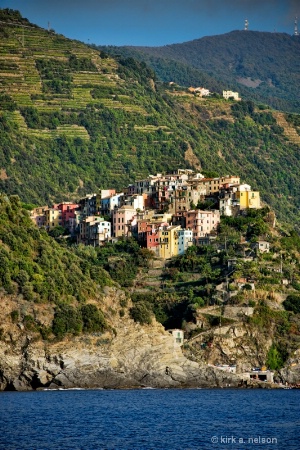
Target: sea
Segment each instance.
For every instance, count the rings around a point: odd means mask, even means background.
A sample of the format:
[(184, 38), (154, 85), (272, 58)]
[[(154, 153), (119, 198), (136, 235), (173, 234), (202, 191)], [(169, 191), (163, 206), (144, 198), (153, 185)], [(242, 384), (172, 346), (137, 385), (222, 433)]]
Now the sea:
[(19, 392), (0, 392), (0, 450), (95, 450), (99, 449), (130, 450), (149, 450), (153, 449), (170, 450), (210, 450), (219, 449), (252, 450), (256, 449), (271, 450), (300, 450), (300, 390), (275, 389), (150, 389), (134, 390), (62, 390)]

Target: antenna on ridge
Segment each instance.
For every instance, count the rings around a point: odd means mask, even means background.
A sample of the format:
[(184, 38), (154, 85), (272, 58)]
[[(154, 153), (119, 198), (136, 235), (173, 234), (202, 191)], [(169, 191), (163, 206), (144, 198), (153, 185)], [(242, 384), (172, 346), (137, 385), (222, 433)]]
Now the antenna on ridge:
[(297, 16), (295, 16), (294, 29), (294, 35), (297, 36), (299, 35), (298, 30), (298, 20)]
[(250, 22), (246, 19), (245, 18), (245, 23), (244, 30), (247, 31), (248, 31), (249, 23)]

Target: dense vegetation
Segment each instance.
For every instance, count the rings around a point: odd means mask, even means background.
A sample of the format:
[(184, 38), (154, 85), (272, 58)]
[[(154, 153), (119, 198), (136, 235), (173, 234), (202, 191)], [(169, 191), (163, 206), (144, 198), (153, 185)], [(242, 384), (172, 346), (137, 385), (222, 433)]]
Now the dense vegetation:
[[(183, 94), (158, 82), (155, 73), (144, 63), (129, 57), (119, 57), (115, 60), (103, 52), (30, 25), (26, 28), (3, 26), (2, 56), (14, 54), (14, 65), (9, 69), (10, 59), (5, 60), (5, 71), (0, 71), (2, 90), (0, 94), (0, 188), (3, 193), (20, 195), (21, 200), (39, 205), (56, 201), (76, 199), (99, 188), (115, 187), (120, 190), (135, 179), (141, 179), (150, 173), (170, 171), (180, 167), (192, 168), (190, 159), (186, 160), (185, 151), (190, 148), (199, 161), (204, 174), (222, 175), (226, 173), (241, 175), (244, 182), (261, 191), (262, 198), (275, 210), (281, 220), (296, 222), (299, 216), (299, 163), (297, 142), (289, 141), (274, 112), (263, 106), (248, 101), (235, 104), (216, 98), (202, 101), (191, 95)], [(18, 12), (2, 10), (1, 14), (17, 24), (21, 19)], [(285, 118), (296, 133), (299, 127), (297, 115), (290, 114)]]
[[(8, 295), (19, 296), (29, 302), (54, 304), (56, 308), (53, 325), (53, 332), (60, 336), (67, 332), (92, 331), (96, 329), (103, 330), (106, 325), (101, 309), (97, 306), (88, 304), (89, 300), (97, 301), (101, 306), (101, 289), (114, 283), (97, 259), (96, 253), (93, 249), (80, 246), (68, 249), (63, 242), (57, 243), (42, 230), (37, 229), (32, 223), (27, 211), (23, 209), (17, 196), (0, 195), (0, 286)], [(29, 323), (35, 323), (32, 317), (22, 318)], [(40, 331), (45, 334), (45, 330), (41, 327)]]
[(277, 109), (299, 112), (300, 104), (297, 95), (299, 84), (299, 67), (298, 58), (300, 43), (299, 36), (291, 36), (281, 33), (256, 32), (252, 31), (234, 31), (223, 35), (206, 37), (188, 42), (160, 47), (101, 47), (106, 51), (113, 54), (132, 56), (144, 61), (155, 70), (160, 79), (166, 82), (174, 81), (183, 86), (198, 85), (204, 85), (211, 90), (220, 93), (224, 89), (238, 90), (243, 97), (268, 104)]

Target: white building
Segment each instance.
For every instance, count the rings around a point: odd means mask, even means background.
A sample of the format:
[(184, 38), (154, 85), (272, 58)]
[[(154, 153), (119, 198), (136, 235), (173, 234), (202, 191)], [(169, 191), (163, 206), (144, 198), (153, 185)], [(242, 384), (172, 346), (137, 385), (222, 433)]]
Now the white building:
[(192, 245), (193, 243), (193, 231), (191, 230), (182, 229), (178, 231), (178, 254), (181, 255), (185, 253), (188, 247)]
[(223, 91), (223, 98), (227, 100), (230, 98), (233, 98), (235, 100), (240, 100), (238, 92), (228, 91)]

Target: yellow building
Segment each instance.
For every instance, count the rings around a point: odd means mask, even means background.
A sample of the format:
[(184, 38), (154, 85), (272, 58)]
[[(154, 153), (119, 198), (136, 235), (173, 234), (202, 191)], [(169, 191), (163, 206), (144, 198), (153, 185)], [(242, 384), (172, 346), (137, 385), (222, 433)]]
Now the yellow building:
[(258, 209), (261, 207), (260, 202), (260, 195), (259, 191), (245, 190), (238, 190), (236, 193), (236, 197), (240, 204), (240, 210), (251, 208), (252, 209)]
[(179, 254), (178, 247), (179, 243), (179, 239), (178, 232), (181, 228), (180, 226), (172, 226), (168, 227), (162, 227), (159, 231), (159, 246), (158, 244), (159, 252), (159, 257), (164, 259), (168, 259)]
[(45, 219), (45, 224), (47, 231), (50, 231), (55, 227), (59, 225), (62, 225), (62, 214), (60, 210), (54, 208), (50, 208), (45, 211), (46, 221)]

